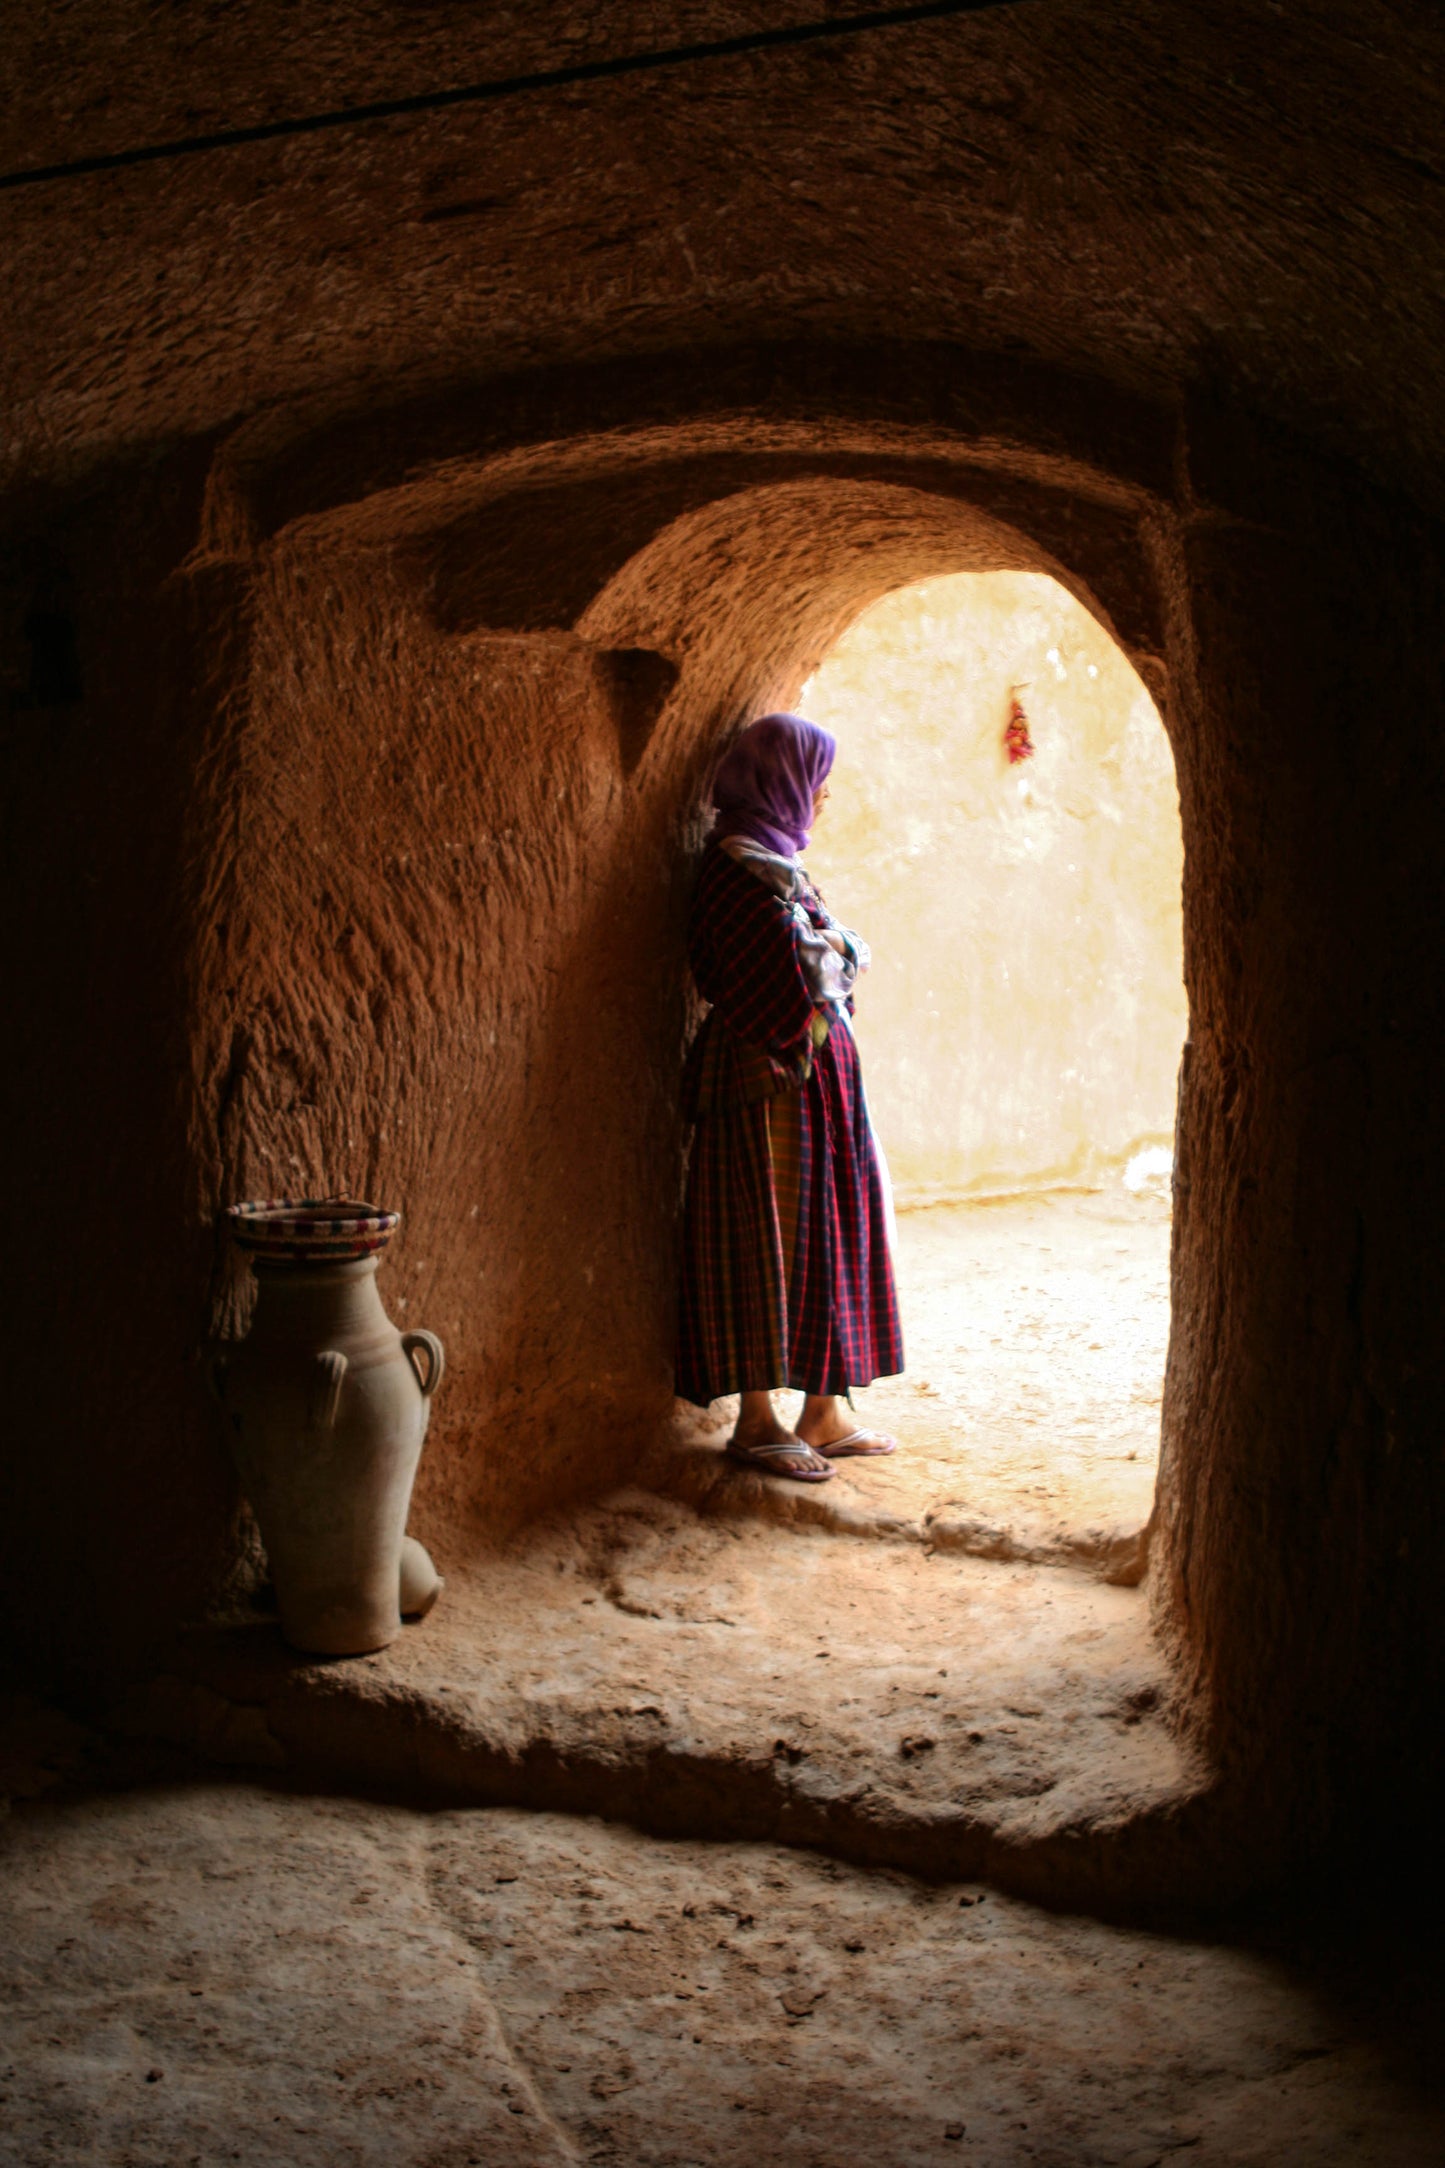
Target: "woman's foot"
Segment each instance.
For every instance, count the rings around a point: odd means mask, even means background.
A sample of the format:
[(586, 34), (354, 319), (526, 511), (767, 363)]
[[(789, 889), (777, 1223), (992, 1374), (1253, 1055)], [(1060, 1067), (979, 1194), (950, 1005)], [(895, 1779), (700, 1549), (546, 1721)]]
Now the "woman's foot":
[(726, 1449), (731, 1458), (760, 1472), (806, 1482), (819, 1482), (829, 1480), (834, 1472), (828, 1460), (777, 1418), (769, 1393), (743, 1393), (738, 1423)]
[(853, 1457), (884, 1457), (897, 1451), (899, 1442), (889, 1434), (858, 1428), (841, 1406), (837, 1396), (809, 1395), (796, 1425), (796, 1435), (828, 1461)]

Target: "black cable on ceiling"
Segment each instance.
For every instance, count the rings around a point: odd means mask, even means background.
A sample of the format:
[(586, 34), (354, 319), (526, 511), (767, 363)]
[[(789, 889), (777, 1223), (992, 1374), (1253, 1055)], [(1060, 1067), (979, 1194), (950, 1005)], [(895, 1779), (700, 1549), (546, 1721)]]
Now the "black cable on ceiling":
[(726, 38), (578, 63), (438, 91), (209, 133), (0, 175), (0, 191), (48, 183), (159, 161), (377, 121), (411, 116), (710, 60), (846, 37), (1018, 4), (1016, 0), (917, 0), (917, 4), (878, 9), (860, 14), (745, 33)]

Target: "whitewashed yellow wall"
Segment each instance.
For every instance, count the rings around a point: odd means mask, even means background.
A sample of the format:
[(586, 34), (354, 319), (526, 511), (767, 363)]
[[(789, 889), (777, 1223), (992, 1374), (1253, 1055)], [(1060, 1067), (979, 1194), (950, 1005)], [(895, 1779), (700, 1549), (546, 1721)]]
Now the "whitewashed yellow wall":
[[(839, 737), (831, 799), (806, 860), (836, 913), (873, 943), (875, 965), (859, 991), (857, 1026), (869, 1096), (901, 1203), (1115, 1178), (1136, 1150), (1169, 1142), (1186, 1011), (1181, 978), (1181, 838), (1172, 755), (1154, 704), (1123, 655), (1082, 606), (1045, 575), (1000, 572), (943, 577), (893, 594), (856, 621), (807, 686), (797, 706)], [(1021, 683), (1036, 756), (1011, 769), (1002, 747), (1012, 685)]]

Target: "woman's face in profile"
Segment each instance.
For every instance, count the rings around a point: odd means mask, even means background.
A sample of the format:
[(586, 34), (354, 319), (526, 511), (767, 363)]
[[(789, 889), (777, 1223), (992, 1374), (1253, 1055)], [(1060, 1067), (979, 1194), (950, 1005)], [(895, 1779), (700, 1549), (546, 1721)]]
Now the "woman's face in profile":
[(827, 801), (830, 796), (830, 785), (825, 781), (814, 794), (812, 810), (811, 826), (816, 826), (822, 814)]

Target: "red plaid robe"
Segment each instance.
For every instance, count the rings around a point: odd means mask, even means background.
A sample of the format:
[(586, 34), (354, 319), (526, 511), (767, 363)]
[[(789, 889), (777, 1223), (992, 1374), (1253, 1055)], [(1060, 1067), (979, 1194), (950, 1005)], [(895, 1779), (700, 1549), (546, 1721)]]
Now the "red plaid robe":
[[(685, 1081), (685, 1108), (695, 1121), (686, 1205), (676, 1388), (680, 1396), (702, 1407), (726, 1392), (789, 1386), (813, 1393), (839, 1393), (903, 1369), (903, 1350), (882, 1190), (853, 1035), (835, 1014), (823, 1043), (815, 1046), (817, 1010), (797, 958), (798, 927), (791, 906), (714, 842), (705, 854), (689, 932), (690, 961), (699, 991), (712, 1006), (690, 1054)], [(830, 923), (811, 891), (802, 900), (814, 925)]]

